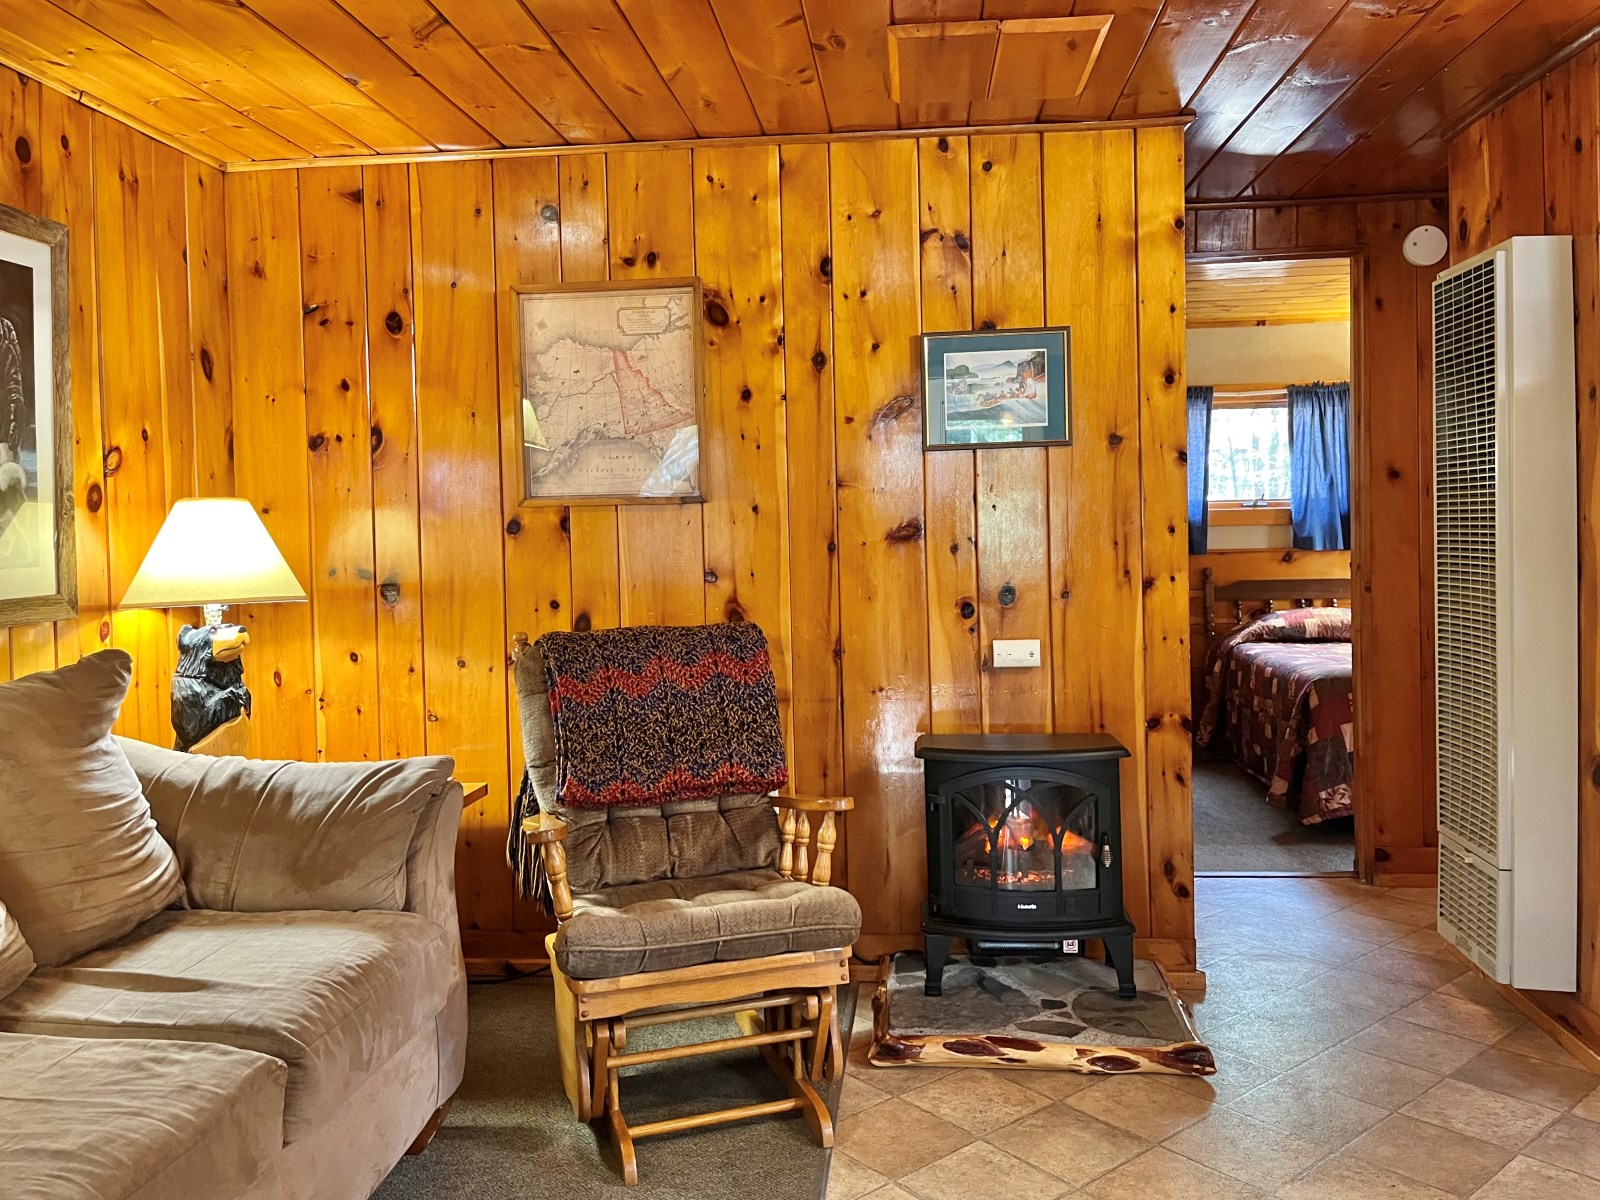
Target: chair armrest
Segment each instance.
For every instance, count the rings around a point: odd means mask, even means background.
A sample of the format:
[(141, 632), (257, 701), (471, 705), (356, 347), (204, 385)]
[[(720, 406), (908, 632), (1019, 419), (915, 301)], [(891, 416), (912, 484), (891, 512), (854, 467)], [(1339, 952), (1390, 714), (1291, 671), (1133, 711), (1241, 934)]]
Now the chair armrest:
[(567, 875), (567, 862), (564, 844), (568, 831), (566, 822), (553, 814), (541, 812), (522, 820), (521, 834), (540, 855), (544, 872), (548, 881), (552, 909), (558, 923), (564, 922), (573, 916), (573, 901)]
[[(781, 793), (770, 797), (775, 806), (783, 810), (780, 820), (781, 846), (779, 871), (784, 878), (808, 880), (815, 886), (827, 886), (831, 881), (832, 855), (837, 839), (836, 814), (854, 809), (854, 800), (849, 797), (820, 797)], [(814, 865), (809, 863), (812, 836), (811, 815), (814, 811), (822, 813), (822, 820), (816, 834), (816, 857)]]
[(564, 840), (568, 832), (568, 827), (565, 821), (555, 815), (542, 812), (523, 820), (521, 827), (523, 835), (530, 844), (543, 845)]
[(776, 807), (808, 812), (843, 812), (853, 810), (854, 802), (852, 797), (821, 797), (779, 792), (772, 797), (773, 802)]

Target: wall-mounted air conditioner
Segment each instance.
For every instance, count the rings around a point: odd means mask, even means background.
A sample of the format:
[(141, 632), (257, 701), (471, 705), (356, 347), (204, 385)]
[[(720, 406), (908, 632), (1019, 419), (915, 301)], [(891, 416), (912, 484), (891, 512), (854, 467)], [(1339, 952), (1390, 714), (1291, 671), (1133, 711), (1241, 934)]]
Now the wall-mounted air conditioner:
[(1577, 460), (1571, 238), (1515, 237), (1439, 275), (1434, 284), (1435, 481), (1440, 933), (1494, 978), (1521, 988), (1570, 991), (1576, 986), (1578, 749)]

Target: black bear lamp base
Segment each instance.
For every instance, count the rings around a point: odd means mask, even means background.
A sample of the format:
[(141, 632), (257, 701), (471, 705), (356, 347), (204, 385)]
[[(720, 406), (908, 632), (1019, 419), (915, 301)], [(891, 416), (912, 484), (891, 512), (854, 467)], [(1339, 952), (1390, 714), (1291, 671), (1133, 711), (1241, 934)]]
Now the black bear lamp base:
[(204, 612), (206, 624), (200, 627), (184, 625), (178, 633), (179, 660), (172, 679), (172, 720), (175, 732), (175, 748), (187, 753), (224, 726), (250, 715), (251, 696), (243, 681), (242, 653), (250, 638), (243, 626), (223, 623), (224, 605), (206, 605)]

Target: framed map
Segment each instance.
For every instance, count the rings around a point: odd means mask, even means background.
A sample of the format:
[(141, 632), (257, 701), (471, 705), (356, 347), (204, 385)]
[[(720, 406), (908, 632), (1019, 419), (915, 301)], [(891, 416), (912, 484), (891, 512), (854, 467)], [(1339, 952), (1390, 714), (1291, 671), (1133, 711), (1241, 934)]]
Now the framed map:
[(632, 284), (607, 283), (515, 288), (519, 318), (520, 416), (525, 504), (700, 501), (699, 450), (702, 398), (701, 288), (696, 278)]

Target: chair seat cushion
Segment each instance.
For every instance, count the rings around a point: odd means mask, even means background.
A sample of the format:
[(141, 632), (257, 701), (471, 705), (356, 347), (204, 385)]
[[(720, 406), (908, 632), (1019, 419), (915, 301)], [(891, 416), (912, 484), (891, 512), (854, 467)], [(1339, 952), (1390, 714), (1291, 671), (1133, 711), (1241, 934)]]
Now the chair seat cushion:
[(0, 1004), (0, 1031), (76, 1037), (147, 1038), (216, 1043), (271, 1055), (289, 1067), (282, 1142), (289, 1143), (336, 1114), (345, 1099), (419, 1031), (432, 1028), (457, 970), (448, 932), (416, 914), (385, 912), (311, 912), (260, 914), (169, 910), (144, 923), (129, 936), (63, 967), (38, 970)]
[(286, 1067), (274, 1057), (223, 1046), (188, 1042), (41, 1037), (0, 1034), (0, 1194), (10, 1200), (170, 1200), (179, 1196), (233, 1197), (246, 1192), (280, 1152)]
[(792, 952), (841, 948), (851, 944), (860, 931), (861, 913), (855, 898), (841, 889), (783, 879), (777, 872), (756, 870), (693, 878), (666, 879), (604, 890), (574, 898), (574, 916), (562, 925), (555, 940), (555, 954), (562, 971), (572, 979), (592, 979), (681, 968), (716, 961), (736, 961)]

